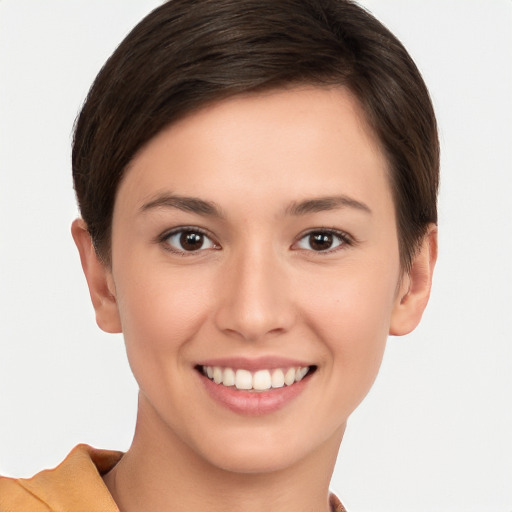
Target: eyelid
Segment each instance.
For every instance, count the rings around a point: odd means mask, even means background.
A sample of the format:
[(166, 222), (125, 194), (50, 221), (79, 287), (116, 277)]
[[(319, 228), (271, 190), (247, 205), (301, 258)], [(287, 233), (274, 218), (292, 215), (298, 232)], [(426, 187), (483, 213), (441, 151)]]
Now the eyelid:
[[(210, 250), (217, 250), (222, 249), (220, 245), (209, 231), (201, 227), (190, 225), (183, 226), (179, 226), (165, 231), (157, 237), (156, 242), (162, 245), (164, 249), (175, 254), (186, 256), (198, 255), (200, 253)], [(185, 251), (175, 247), (168, 243), (169, 238), (179, 233), (186, 232), (189, 231), (198, 233), (209, 239), (214, 246), (213, 248), (200, 249), (196, 251)]]
[(329, 234), (339, 238), (341, 243), (334, 248), (321, 251), (316, 251), (312, 249), (296, 248), (296, 250), (301, 250), (320, 255), (332, 254), (349, 246), (349, 247), (356, 244), (356, 240), (351, 235), (344, 231), (334, 228), (318, 227), (320, 228), (311, 228), (299, 234), (292, 245), (292, 249), (302, 240), (308, 236), (318, 233)]

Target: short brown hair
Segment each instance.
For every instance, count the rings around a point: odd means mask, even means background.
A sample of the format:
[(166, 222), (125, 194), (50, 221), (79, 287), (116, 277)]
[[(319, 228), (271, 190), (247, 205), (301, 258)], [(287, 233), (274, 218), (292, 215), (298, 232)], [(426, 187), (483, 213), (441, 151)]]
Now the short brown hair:
[(388, 159), (396, 215), (402, 268), (407, 270), (429, 223), (437, 223), (437, 198), (439, 163), (439, 148), (435, 116), (427, 89), (416, 66), (403, 46), (392, 33), (363, 8), (348, 0), (170, 0), (145, 17), (122, 42), (101, 70), (93, 84), (75, 126), (72, 159), (74, 184), (80, 209), (98, 254), (107, 265), (110, 261), (111, 223), (117, 188), (129, 163), (142, 146), (169, 124), (207, 104), (233, 95), (302, 84), (347, 87), (358, 99)]

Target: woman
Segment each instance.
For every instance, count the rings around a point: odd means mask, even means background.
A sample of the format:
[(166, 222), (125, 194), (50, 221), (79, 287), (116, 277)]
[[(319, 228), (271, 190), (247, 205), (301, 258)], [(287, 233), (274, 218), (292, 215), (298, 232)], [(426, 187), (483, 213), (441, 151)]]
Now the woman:
[(364, 10), (351, 2), (334, 0), (284, 1), (174, 0), (156, 9), (129, 34), (99, 73), (76, 124), (73, 152), (73, 175), (81, 215), (72, 228), (100, 328), (124, 334), (129, 361), (140, 390), (137, 423), (133, 444), (125, 455), (78, 446), (60, 467), (27, 480), (0, 480), (0, 510), (263, 510), (345, 510), (327, 490), (347, 419), (367, 393), (376, 376), (388, 334), (403, 335), (415, 328), (427, 303), (436, 255), (436, 205), (439, 154), (435, 119), (426, 87), (409, 55), (392, 34)]

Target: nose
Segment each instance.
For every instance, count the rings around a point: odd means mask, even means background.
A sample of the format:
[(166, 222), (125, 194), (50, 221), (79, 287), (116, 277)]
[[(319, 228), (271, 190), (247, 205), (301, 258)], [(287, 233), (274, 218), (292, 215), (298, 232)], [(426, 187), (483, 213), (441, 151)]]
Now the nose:
[(252, 250), (248, 248), (226, 261), (226, 266), (220, 278), (220, 298), (216, 312), (216, 322), (218, 329), (230, 335), (249, 341), (259, 341), (286, 332), (290, 329), (295, 319), (295, 315), (289, 280), (287, 276), (285, 265), (270, 251), (259, 247)]

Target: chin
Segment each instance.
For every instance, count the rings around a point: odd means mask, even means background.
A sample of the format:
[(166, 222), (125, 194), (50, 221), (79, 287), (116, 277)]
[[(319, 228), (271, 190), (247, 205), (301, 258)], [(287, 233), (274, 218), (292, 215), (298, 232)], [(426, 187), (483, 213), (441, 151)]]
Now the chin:
[(208, 454), (208, 462), (214, 466), (224, 471), (240, 474), (267, 474), (281, 471), (293, 466), (300, 462), (304, 454), (300, 455), (296, 453), (285, 453), (282, 447), (261, 449), (261, 447), (254, 446), (252, 447), (230, 447), (220, 453)]
[(261, 432), (242, 432), (238, 435), (228, 436), (223, 440), (210, 438), (207, 445), (201, 447), (197, 446), (196, 453), (210, 464), (224, 471), (241, 474), (266, 474), (283, 471), (287, 469), (301, 464), (310, 462), (318, 457), (331, 459), (332, 454), (336, 454), (345, 429), (345, 423), (324, 440), (319, 436), (313, 436), (310, 431), (295, 430), (298, 435), (290, 435), (290, 429), (282, 429), (275, 435), (269, 434), (268, 428)]

